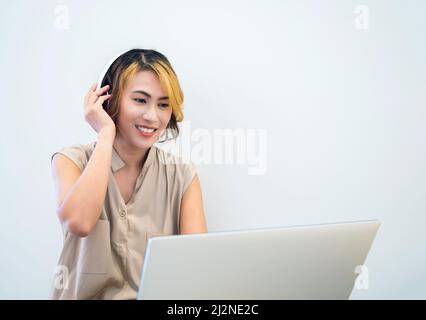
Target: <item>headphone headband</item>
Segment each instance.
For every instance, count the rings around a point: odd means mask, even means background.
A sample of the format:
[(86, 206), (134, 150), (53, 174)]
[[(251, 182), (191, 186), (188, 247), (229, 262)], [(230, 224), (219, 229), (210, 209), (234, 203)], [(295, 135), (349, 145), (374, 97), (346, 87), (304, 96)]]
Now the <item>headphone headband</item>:
[(120, 52), (121, 53), (115, 55), (107, 64), (104, 68), (98, 80), (97, 85), (97, 89), (100, 89), (101, 85), (106, 74), (111, 65), (123, 54), (129, 50), (127, 50)]

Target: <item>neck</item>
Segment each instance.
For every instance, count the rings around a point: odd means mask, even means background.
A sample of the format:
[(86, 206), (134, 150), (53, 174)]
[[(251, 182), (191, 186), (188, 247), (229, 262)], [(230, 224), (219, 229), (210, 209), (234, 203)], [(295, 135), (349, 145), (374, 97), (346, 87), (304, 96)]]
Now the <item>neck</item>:
[(137, 148), (131, 145), (125, 140), (121, 138), (117, 132), (113, 145), (120, 157), (125, 163), (128, 169), (140, 170), (143, 166), (146, 160), (148, 154), (149, 148), (145, 149)]

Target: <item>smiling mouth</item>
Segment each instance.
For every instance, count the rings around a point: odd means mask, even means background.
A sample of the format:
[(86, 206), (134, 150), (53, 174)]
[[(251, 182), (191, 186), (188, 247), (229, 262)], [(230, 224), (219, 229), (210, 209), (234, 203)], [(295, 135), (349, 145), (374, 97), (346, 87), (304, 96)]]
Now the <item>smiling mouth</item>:
[(158, 129), (154, 128), (151, 128), (143, 126), (135, 125), (136, 128), (140, 131), (144, 133), (148, 133), (149, 134), (154, 132)]

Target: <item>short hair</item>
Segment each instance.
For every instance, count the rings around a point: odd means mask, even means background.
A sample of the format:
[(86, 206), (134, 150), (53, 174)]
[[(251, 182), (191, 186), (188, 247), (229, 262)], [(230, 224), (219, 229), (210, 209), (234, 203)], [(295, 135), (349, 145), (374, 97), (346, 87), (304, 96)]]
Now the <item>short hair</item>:
[(171, 130), (171, 139), (175, 139), (179, 134), (179, 129), (177, 123), (183, 121), (183, 104), (184, 96), (177, 76), (168, 59), (158, 51), (150, 49), (131, 49), (118, 57), (111, 65), (107, 71), (103, 79), (100, 88), (106, 85), (110, 85), (112, 96), (108, 103), (109, 107), (105, 110), (110, 116), (116, 125), (120, 109), (119, 103), (121, 99), (124, 88), (128, 80), (138, 72), (143, 71), (153, 71), (158, 77), (162, 88), (166, 91), (172, 111), (171, 118), (166, 128), (166, 139), (159, 142), (164, 142), (168, 140), (169, 133)]

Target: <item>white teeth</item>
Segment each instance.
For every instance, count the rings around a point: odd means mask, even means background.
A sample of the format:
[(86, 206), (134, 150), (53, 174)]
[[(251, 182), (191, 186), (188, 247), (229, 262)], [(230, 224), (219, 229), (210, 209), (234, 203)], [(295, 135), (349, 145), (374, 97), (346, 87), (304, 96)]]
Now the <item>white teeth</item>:
[(136, 126), (138, 130), (139, 130), (146, 133), (151, 133), (155, 130), (153, 129), (147, 128), (140, 126)]

